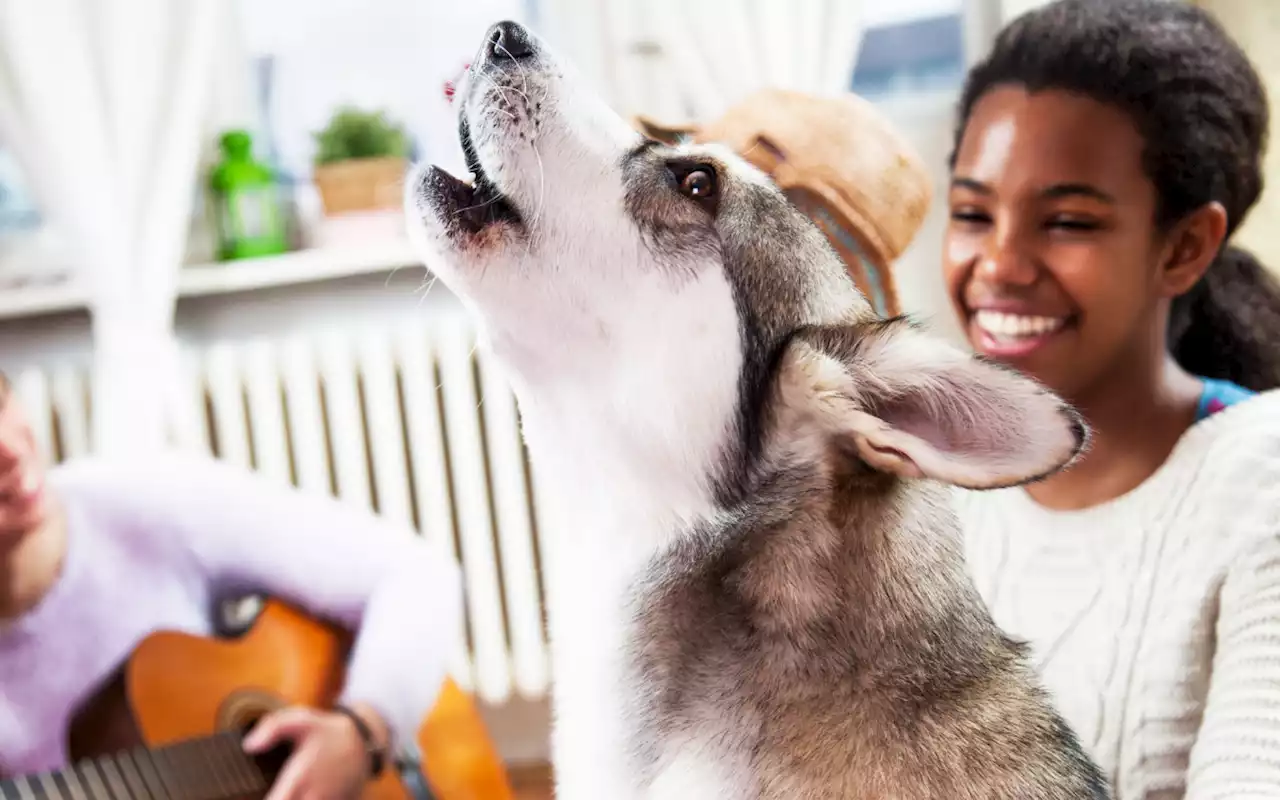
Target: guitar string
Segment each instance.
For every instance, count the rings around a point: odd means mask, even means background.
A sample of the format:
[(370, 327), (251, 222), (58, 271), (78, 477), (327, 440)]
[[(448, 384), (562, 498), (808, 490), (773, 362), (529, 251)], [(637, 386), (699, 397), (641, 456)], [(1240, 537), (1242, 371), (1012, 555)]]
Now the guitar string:
[(159, 800), (174, 800), (159, 776), (154, 761), (154, 752), (143, 748), (136, 748), (133, 752), (132, 758), (144, 784), (146, 784), (151, 795)]
[(152, 800), (140, 778), (131, 755), (127, 750), (115, 755), (118, 765), (130, 790), (130, 797), (136, 800)]
[(0, 798), (8, 799), (12, 789), (20, 800), (198, 800), (239, 797), (263, 791), (269, 787), (270, 780), (256, 760), (244, 752), (235, 733), (224, 733), (152, 750), (141, 748), (78, 762), (60, 770), (0, 781)]

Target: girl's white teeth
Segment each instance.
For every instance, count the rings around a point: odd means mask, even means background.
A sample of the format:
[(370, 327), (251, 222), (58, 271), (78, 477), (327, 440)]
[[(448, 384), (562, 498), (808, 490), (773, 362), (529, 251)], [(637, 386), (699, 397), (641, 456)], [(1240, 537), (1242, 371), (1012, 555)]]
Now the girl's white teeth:
[(1044, 335), (1058, 330), (1065, 322), (1065, 318), (1010, 314), (996, 311), (981, 310), (975, 313), (975, 321), (986, 332), (994, 336), (1005, 338), (1023, 338)]

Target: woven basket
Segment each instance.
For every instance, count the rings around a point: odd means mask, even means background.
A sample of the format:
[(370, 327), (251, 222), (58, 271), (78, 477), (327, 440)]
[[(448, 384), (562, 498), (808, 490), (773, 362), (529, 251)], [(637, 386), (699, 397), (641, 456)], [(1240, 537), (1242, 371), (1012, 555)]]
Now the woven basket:
[(319, 192), (325, 213), (330, 216), (347, 212), (368, 211), (400, 207), (403, 182), (408, 164), (402, 156), (346, 160), (318, 166), (314, 169), (313, 178)]

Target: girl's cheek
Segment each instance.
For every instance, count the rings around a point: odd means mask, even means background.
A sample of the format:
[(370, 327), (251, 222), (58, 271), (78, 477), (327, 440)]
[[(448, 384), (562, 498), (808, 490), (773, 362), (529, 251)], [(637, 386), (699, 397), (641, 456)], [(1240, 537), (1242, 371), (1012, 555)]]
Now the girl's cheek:
[(957, 291), (966, 279), (970, 269), (982, 253), (981, 237), (971, 234), (952, 233), (946, 236), (943, 251), (946, 284), (951, 291)]

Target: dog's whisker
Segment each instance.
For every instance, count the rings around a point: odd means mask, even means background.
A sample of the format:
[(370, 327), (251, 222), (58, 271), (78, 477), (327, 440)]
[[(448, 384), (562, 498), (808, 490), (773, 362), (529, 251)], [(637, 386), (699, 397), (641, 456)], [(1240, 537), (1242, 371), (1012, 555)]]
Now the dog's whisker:
[(510, 57), (522, 76), (522, 80), (525, 92), (523, 93), (526, 104), (528, 100), (527, 92), (528, 88), (528, 78), (527, 73), (524, 69), (519, 60), (515, 58), (505, 46), (498, 42), (498, 46)]
[[(538, 165), (539, 175), (539, 195), (528, 227), (530, 231), (536, 230), (537, 223), (545, 201), (545, 168), (536, 144), (531, 135), (531, 149)], [(510, 58), (520, 73), (522, 80), (523, 91), (510, 87), (512, 91), (519, 95), (525, 102), (527, 110), (531, 112), (532, 106), (528, 93), (528, 73), (520, 63), (503, 44), (498, 43), (498, 47)], [(532, 248), (532, 236), (526, 238), (526, 255), (530, 255)]]
[[(531, 101), (526, 91), (523, 91), (514, 87), (514, 86), (507, 85), (497, 87), (502, 91), (508, 91), (521, 98), (527, 104), (531, 104)], [(495, 82), (495, 86), (497, 86), (496, 81)]]
[[(501, 97), (504, 103), (510, 104), (511, 101), (507, 94), (508, 91), (517, 95), (525, 101), (526, 106), (530, 104), (529, 96), (520, 90), (508, 85), (506, 86), (500, 84), (493, 78), (484, 74), (481, 79), (488, 82), (481, 85), (487, 90), (491, 90), (496, 94)], [(513, 120), (516, 118), (514, 114), (510, 112), (505, 112)], [(498, 108), (495, 110), (504, 111), (504, 109)]]
[(384, 282), (384, 288), (388, 288), (392, 279), (401, 267), (397, 266), (391, 269)]
[[(488, 104), (491, 111), (504, 115), (508, 119), (513, 122), (517, 121), (518, 117), (514, 112), (506, 109)], [(501, 89), (495, 88), (495, 93), (501, 95)]]
[(435, 286), (438, 280), (438, 276), (432, 274), (430, 278), (423, 281), (422, 284), (414, 291), (420, 293), (418, 306), (420, 309)]
[[(487, 85), (492, 87), (502, 95), (504, 100), (508, 99), (505, 93), (509, 91), (524, 100), (527, 104), (531, 102), (528, 93), (527, 76), (524, 77), (524, 91), (508, 84), (500, 84), (494, 77), (487, 75), (481, 77), (489, 83)], [(520, 68), (522, 73), (524, 68)], [(517, 66), (519, 67), (518, 61)]]
[(484, 208), (500, 201), (500, 197), (495, 196), (481, 203), (470, 206), (460, 208), (455, 211), (453, 216), (457, 217), (468, 211), (477, 210)]
[[(490, 76), (483, 74), (478, 74), (476, 78), (477, 84), (483, 91), (501, 97), (504, 103), (509, 103), (503, 87), (494, 79)], [(514, 115), (510, 112), (504, 109), (495, 107), (490, 103), (485, 102), (484, 105), (492, 109), (505, 113), (510, 117), (514, 119)]]
[[(527, 229), (531, 232), (536, 230), (538, 221), (544, 206), (546, 185), (545, 180), (545, 169), (541, 155), (537, 147), (536, 141), (531, 141), (531, 150), (538, 165), (539, 179), (539, 194), (532, 217)], [(526, 256), (532, 253), (532, 234), (526, 238)]]

